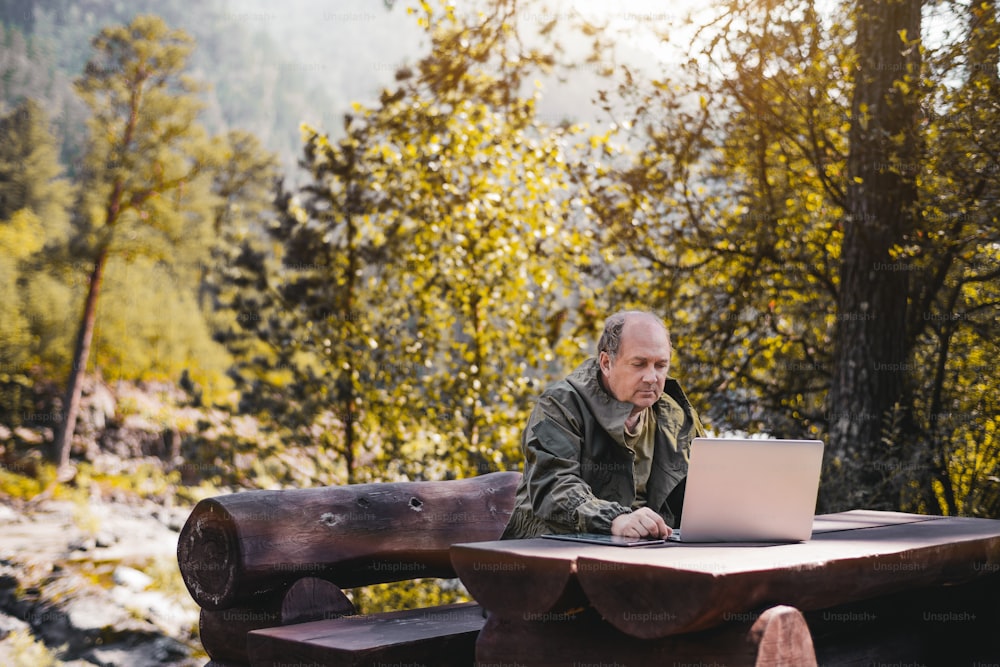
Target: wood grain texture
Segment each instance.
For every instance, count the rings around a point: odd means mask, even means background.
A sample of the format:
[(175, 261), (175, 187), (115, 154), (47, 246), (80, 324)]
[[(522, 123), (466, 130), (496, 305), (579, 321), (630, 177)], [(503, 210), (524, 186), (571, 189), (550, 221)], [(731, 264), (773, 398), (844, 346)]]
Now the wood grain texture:
[(239, 607), (223, 610), (201, 609), (199, 629), (201, 643), (210, 657), (215, 661), (249, 664), (247, 649), (247, 634), (253, 630), (355, 614), (355, 607), (338, 586), (324, 580), (308, 577), (297, 580), (287, 591), (273, 599), (253, 607)]
[(470, 592), (486, 609), (505, 617), (563, 611), (582, 604), (592, 606), (607, 622), (630, 637), (650, 639), (703, 630), (766, 607), (785, 604), (806, 612), (927, 586), (953, 585), (981, 579), (1000, 568), (1000, 521), (856, 511), (819, 518), (824, 528), (808, 542), (776, 545), (716, 544), (674, 544), (630, 549), (554, 542), (542, 539), (457, 545), (452, 550), (454, 566)]
[(342, 618), (253, 631), (247, 636), (252, 667), (272, 667), (283, 664), (374, 666), (379, 665), (439, 666), (472, 665), (476, 639), (485, 622), (482, 608), (474, 602), (428, 608)]
[(462, 480), (370, 484), (275, 491), (249, 491), (202, 500), (193, 510), (179, 536), (177, 551), (181, 574), (191, 596), (202, 608), (214, 610), (253, 605), (286, 589), (300, 577), (324, 578), (343, 588), (423, 577), (455, 577), (447, 549), (456, 542), (498, 539), (509, 517), (520, 472), (499, 472)]

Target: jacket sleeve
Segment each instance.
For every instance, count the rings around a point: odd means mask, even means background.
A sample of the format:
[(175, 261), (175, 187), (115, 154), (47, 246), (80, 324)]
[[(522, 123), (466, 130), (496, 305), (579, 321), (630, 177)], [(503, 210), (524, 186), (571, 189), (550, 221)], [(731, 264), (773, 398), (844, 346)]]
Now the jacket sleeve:
[(580, 459), (585, 437), (580, 405), (543, 395), (534, 409), (524, 434), (525, 472), (528, 494), (533, 513), (554, 531), (610, 533), (613, 519), (632, 510), (618, 503), (598, 498), (583, 478)]

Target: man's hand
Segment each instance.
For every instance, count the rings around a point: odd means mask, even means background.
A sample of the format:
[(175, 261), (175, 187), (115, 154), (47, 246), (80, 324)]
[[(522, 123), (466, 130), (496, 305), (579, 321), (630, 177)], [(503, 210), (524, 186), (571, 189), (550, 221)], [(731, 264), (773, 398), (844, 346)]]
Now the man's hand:
[(672, 531), (659, 514), (647, 507), (642, 507), (632, 512), (620, 515), (611, 522), (611, 534), (632, 538), (650, 537), (661, 538), (667, 538)]

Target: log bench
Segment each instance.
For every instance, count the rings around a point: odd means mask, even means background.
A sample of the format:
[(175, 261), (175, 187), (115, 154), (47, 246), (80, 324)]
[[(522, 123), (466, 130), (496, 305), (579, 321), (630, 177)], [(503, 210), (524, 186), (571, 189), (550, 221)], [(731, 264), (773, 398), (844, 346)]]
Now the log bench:
[(281, 664), (322, 665), (423, 664), (472, 665), (476, 638), (486, 619), (481, 607), (472, 603), (359, 615), (342, 589), (428, 577), (456, 578), (448, 550), (454, 544), (498, 539), (511, 513), (520, 472), (498, 472), (460, 480), (382, 483), (273, 491), (249, 491), (200, 500), (179, 534), (177, 551), (179, 568), (190, 595), (201, 606), (200, 639), (211, 660), (205, 667), (270, 667)]

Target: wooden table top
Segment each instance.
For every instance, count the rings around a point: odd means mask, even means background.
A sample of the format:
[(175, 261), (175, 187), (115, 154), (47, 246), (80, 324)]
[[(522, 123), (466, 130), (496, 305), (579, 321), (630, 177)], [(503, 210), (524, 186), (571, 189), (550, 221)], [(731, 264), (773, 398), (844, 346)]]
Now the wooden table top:
[(787, 604), (804, 611), (822, 609), (895, 592), (933, 586), (962, 583), (984, 577), (1000, 577), (1000, 521), (858, 510), (816, 517), (811, 540), (789, 544), (706, 543), (690, 544), (669, 542), (662, 545), (627, 548), (538, 539), (499, 541), (459, 544), (451, 548), (452, 565), (473, 597), (490, 612), (520, 618), (542, 618), (584, 606), (593, 606), (611, 625), (633, 636), (650, 639), (703, 629), (751, 614), (765, 605)]

